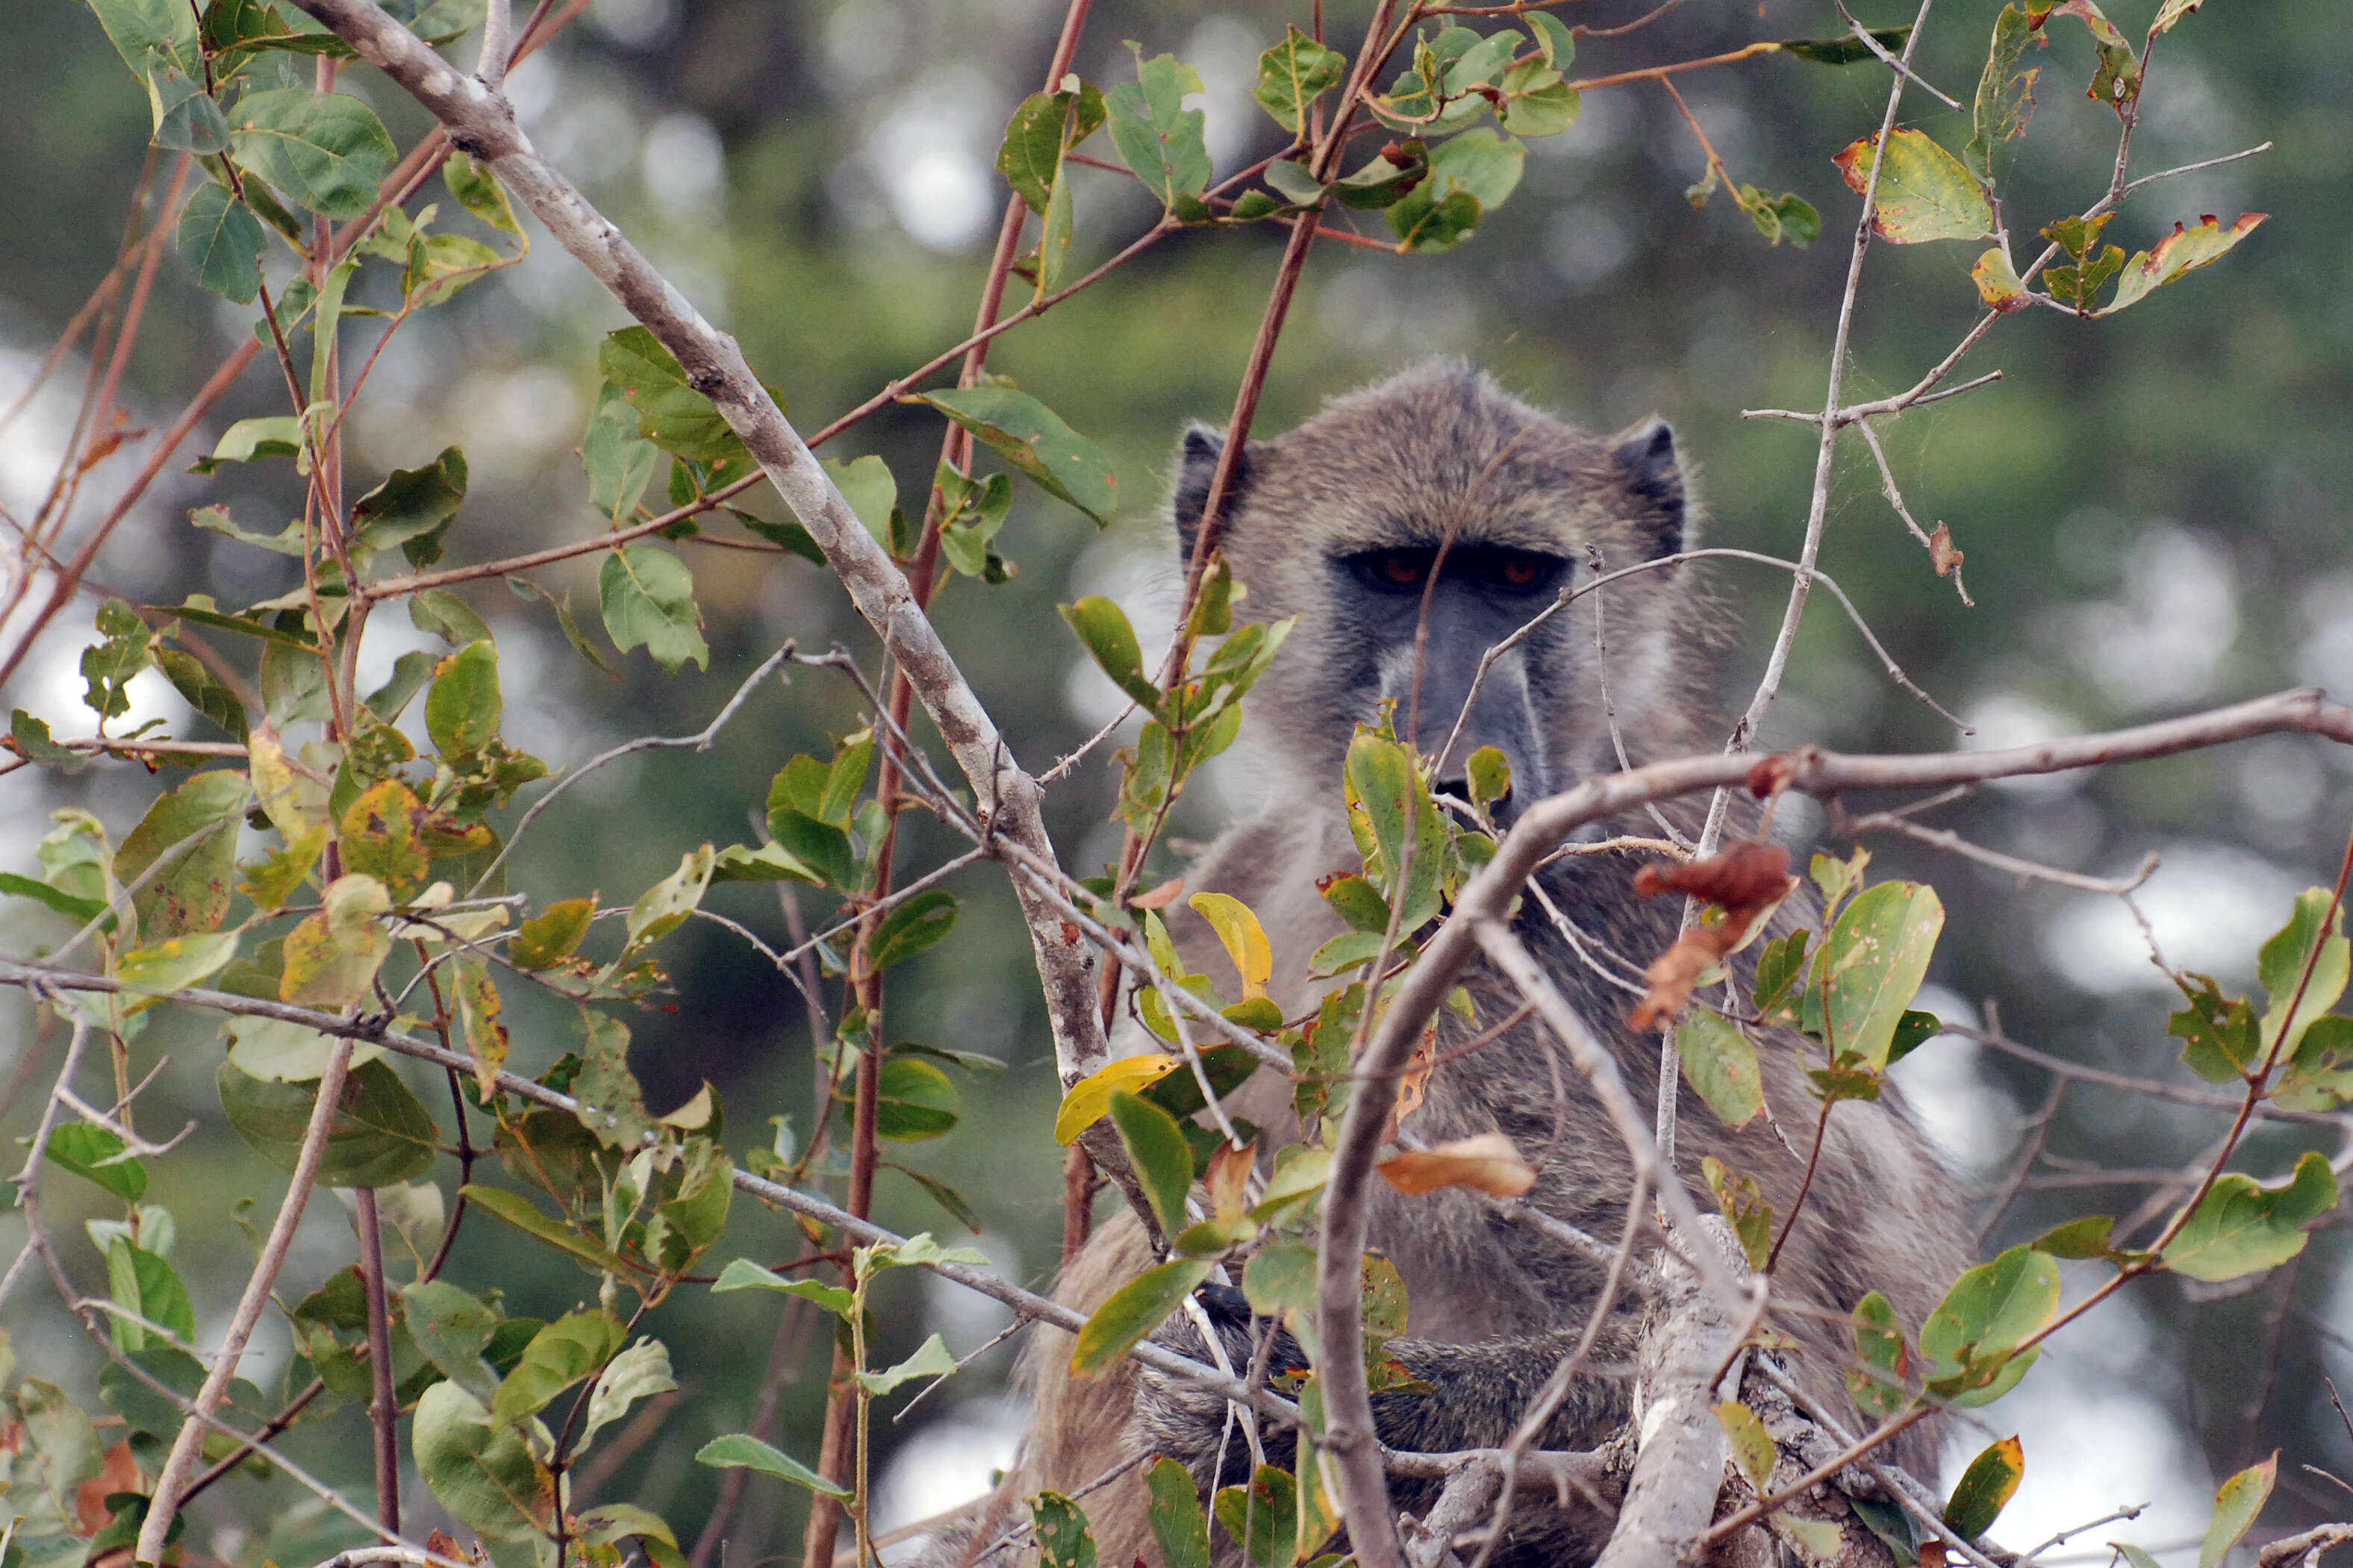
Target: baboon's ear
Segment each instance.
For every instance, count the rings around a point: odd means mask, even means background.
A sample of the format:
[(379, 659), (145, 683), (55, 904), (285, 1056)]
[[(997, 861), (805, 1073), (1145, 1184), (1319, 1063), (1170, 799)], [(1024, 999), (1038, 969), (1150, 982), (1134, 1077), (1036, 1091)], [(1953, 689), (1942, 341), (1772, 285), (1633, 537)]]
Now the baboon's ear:
[[(1222, 431), (1198, 423), (1187, 428), (1182, 439), (1172, 496), (1172, 510), (1178, 534), (1181, 559), (1189, 561), (1202, 515), (1225, 440)], [(1229, 491), (1221, 506), (1221, 511), (1229, 518), (1249, 487), (1256, 442), (1246, 446), (1232, 477)]]
[(1652, 533), (1654, 556), (1674, 553), (1683, 547), (1687, 498), (1685, 480), (1671, 426), (1654, 416), (1630, 428), (1617, 438), (1612, 456), (1623, 472), (1629, 489), (1645, 514), (1638, 520)]

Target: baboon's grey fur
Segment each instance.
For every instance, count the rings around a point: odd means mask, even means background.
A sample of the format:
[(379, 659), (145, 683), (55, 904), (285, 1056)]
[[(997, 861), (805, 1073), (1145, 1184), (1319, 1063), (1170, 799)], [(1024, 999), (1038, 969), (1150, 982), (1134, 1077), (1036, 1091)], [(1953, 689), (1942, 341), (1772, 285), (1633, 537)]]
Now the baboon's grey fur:
[[(1669, 430), (1654, 420), (1612, 439), (1584, 433), (1503, 394), (1484, 374), (1441, 362), (1333, 401), (1311, 422), (1248, 449), (1222, 541), (1252, 619), (1301, 618), (1249, 704), (1249, 729), (1235, 750), (1260, 762), (1270, 782), (1264, 812), (1228, 831), (1187, 874), (1187, 889), (1232, 893), (1260, 914), (1277, 954), (1272, 994), (1292, 1017), (1312, 1002), (1306, 955), (1343, 928), (1317, 894), (1316, 879), (1357, 865), (1341, 809), (1340, 767), (1352, 734), (1395, 678), (1379, 655), (1412, 630), (1349, 615), (1336, 558), (1392, 546), (1505, 545), (1567, 558), (1583, 574), (1589, 547), (1612, 569), (1690, 545), (1698, 529)], [(1410, 1338), (1390, 1346), (1434, 1391), (1378, 1399), (1382, 1438), (1401, 1450), (1440, 1451), (1501, 1442), (1579, 1330), (1600, 1289), (1601, 1267), (1453, 1190), (1408, 1199), (1376, 1183), (1370, 1239), (1396, 1263), (1410, 1292)], [(1841, 1373), (1853, 1359), (1846, 1314), (1869, 1288), (1885, 1291), (1913, 1332), (1966, 1261), (1968, 1244), (1949, 1179), (1890, 1097), (1837, 1108), (1808, 1202), (1775, 1270), (1773, 1326), (1797, 1342), (1796, 1372), (1813, 1396), (1853, 1423)], [(1432, 1142), (1501, 1130), (1540, 1170), (1532, 1203), (1599, 1237), (1617, 1238), (1628, 1206), (1631, 1164), (1589, 1089), (1532, 1018), (1471, 1055), (1446, 1058), (1475, 1027), (1440, 1012), (1437, 1068), (1406, 1129)], [(1137, 1450), (1175, 1455), (1207, 1482), (1227, 1424), (1223, 1402), (1126, 1363), (1098, 1383), (1071, 1378), (1067, 1335), (1038, 1329), (1027, 1362), (1037, 1419), (1015, 1488), (1075, 1489)], [(1632, 995), (1598, 971), (1638, 969), (1673, 941), (1682, 900), (1635, 897), (1630, 880), (1641, 856), (1571, 857), (1544, 874), (1544, 888), (1592, 951), (1577, 954), (1531, 898), (1518, 929), (1619, 1064), (1639, 1104), (1656, 1092), (1658, 1039), (1624, 1027)], [(1609, 693), (1634, 764), (1710, 747), (1701, 717), (1722, 645), (1686, 566), (1641, 574), (1606, 591)], [(1537, 730), (1514, 774), (1555, 791), (1618, 764), (1600, 699), (1590, 595), (1553, 619), (1496, 671)], [(1778, 1217), (1799, 1191), (1816, 1106), (1795, 1041), (1765, 1042), (1765, 1086), (1788, 1142), (1761, 1118), (1728, 1130), (1692, 1094), (1682, 1096), (1676, 1168), (1709, 1207), (1700, 1161), (1712, 1153), (1760, 1184)], [(1542, 1446), (1586, 1449), (1623, 1424), (1640, 1300), (1624, 1298)], [(1607, 1536), (1606, 1517), (1523, 1502), (1498, 1561), (1520, 1568), (1581, 1568)], [(1132, 1215), (1109, 1217), (1062, 1280), (1061, 1298), (1085, 1310), (1155, 1261)], [(1105, 1565), (1159, 1561), (1144, 1517), (1141, 1471), (1085, 1500)], [(1173, 510), (1188, 543), (1217, 453), (1216, 437), (1198, 430), (1185, 438)], [(1279, 1139), (1289, 1130), (1288, 1086), (1262, 1072), (1234, 1105)], [(1203, 923), (1188, 913), (1171, 922), (1190, 963), (1233, 986), (1232, 971)], [(1481, 968), (1467, 977), (1479, 1018), (1493, 1023), (1520, 1001), (1505, 981)], [(1933, 1435), (1915, 1427), (1892, 1456), (1918, 1468), (1933, 1458)], [(1201, 1341), (1181, 1313), (1162, 1333), (1199, 1355)], [(1226, 1483), (1248, 1465), (1238, 1436), (1226, 1436)], [(1238, 1369), (1248, 1362), (1250, 1335), (1238, 1324), (1227, 1337)], [(1424, 681), (1461, 691), (1468, 671), (1430, 669)], [(1426, 750), (1440, 743), (1452, 713), (1419, 725)], [(1656, 834), (1639, 816), (1607, 830)]]

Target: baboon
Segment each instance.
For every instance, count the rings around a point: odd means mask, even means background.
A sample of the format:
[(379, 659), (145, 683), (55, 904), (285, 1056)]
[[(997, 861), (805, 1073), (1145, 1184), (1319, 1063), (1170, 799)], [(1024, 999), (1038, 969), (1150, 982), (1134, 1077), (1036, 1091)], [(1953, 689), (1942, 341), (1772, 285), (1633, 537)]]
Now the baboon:
[[(1291, 433), (1250, 444), (1237, 468), (1220, 543), (1252, 619), (1299, 618), (1286, 646), (1250, 697), (1241, 752), (1266, 775), (1265, 810), (1226, 832), (1187, 873), (1187, 889), (1229, 892), (1257, 911), (1275, 948), (1273, 995), (1291, 1017), (1313, 1004), (1306, 956), (1343, 927), (1319, 897), (1316, 879), (1358, 864), (1342, 809), (1341, 768), (1356, 727), (1393, 699), (1398, 732), (1433, 756), (1441, 787), (1479, 746), (1500, 747), (1523, 803), (1620, 767), (1712, 746), (1702, 718), (1724, 645), (1688, 564), (1637, 574), (1552, 616), (1470, 689), (1482, 654), (1548, 605), (1565, 582), (1690, 548), (1701, 523), (1669, 426), (1653, 418), (1611, 438), (1584, 433), (1504, 394), (1482, 373), (1440, 362), (1340, 398)], [(1409, 1199), (1377, 1183), (1370, 1239), (1398, 1268), (1409, 1293), (1409, 1337), (1388, 1347), (1430, 1390), (1377, 1397), (1382, 1439), (1402, 1450), (1440, 1451), (1500, 1444), (1583, 1326), (1600, 1293), (1601, 1266), (1456, 1189)], [(1853, 1359), (1846, 1315), (1868, 1289), (1883, 1289), (1915, 1331), (1966, 1261), (1968, 1245), (1947, 1177), (1890, 1096), (1837, 1108), (1804, 1208), (1773, 1271), (1774, 1326), (1797, 1342), (1793, 1370), (1820, 1406), (1855, 1423), (1841, 1373)], [(1531, 1203), (1593, 1236), (1615, 1239), (1626, 1219), (1631, 1165), (1598, 1102), (1534, 1017), (1451, 1060), (1477, 1027), (1441, 1011), (1434, 1072), (1403, 1130), (1433, 1142), (1500, 1130), (1540, 1168)], [(1130, 1364), (1092, 1384), (1070, 1376), (1066, 1335), (1039, 1330), (1028, 1368), (1038, 1411), (1018, 1488), (1076, 1489), (1135, 1451), (1178, 1457), (1205, 1486), (1244, 1479), (1249, 1461), (1219, 1399)], [(1611, 852), (1559, 859), (1541, 879), (1559, 919), (1526, 898), (1518, 930), (1647, 1105), (1657, 1089), (1658, 1038), (1625, 1027), (1643, 965), (1674, 940), (1682, 900), (1637, 897), (1630, 880), (1646, 856)], [(1815, 1100), (1792, 1039), (1763, 1049), (1767, 1099), (1789, 1136), (1762, 1119), (1728, 1130), (1692, 1094), (1682, 1098), (1676, 1170), (1708, 1205), (1700, 1161), (1712, 1153), (1758, 1182), (1778, 1215), (1787, 1215), (1803, 1177)], [(1580, 1380), (1542, 1438), (1546, 1447), (1588, 1449), (1623, 1426), (1641, 1304), (1622, 1297)], [(1606, 1516), (1550, 1502), (1519, 1505), (1496, 1560), (1521, 1568), (1579, 1568), (1607, 1538)], [(1062, 1280), (1062, 1299), (1085, 1310), (1155, 1261), (1138, 1222), (1124, 1211), (1103, 1224)], [(1158, 1560), (1144, 1518), (1140, 1471), (1086, 1499), (1103, 1563)], [(1220, 446), (1214, 432), (1184, 437), (1172, 505), (1180, 542), (1189, 552)], [(1288, 1086), (1264, 1070), (1233, 1101), (1277, 1142), (1288, 1120)], [(1171, 923), (1192, 966), (1233, 980), (1220, 948), (1199, 920), (1182, 914)], [(1256, 1342), (1236, 1294), (1205, 1291), (1237, 1369)], [(1504, 1018), (1520, 1000), (1501, 976), (1474, 969), (1466, 979), (1482, 1021)], [(1917, 1468), (1933, 1460), (1934, 1437), (1915, 1427), (1889, 1456)], [(1180, 1313), (1161, 1337), (1200, 1355), (1200, 1337)], [(1658, 835), (1654, 820), (1638, 814), (1593, 832)], [(1606, 602), (1607, 668), (1597, 650), (1596, 599)], [(1670, 815), (1695, 837), (1701, 802)], [(1285, 1436), (1270, 1444), (1270, 1462), (1288, 1461)]]

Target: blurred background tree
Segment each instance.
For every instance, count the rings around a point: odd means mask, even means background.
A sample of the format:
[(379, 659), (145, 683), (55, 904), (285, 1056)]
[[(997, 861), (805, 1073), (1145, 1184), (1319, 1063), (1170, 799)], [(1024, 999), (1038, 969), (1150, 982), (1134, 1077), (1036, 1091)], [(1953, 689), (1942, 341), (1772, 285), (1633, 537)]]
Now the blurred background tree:
[[(2326, 0), (2214, 0), (2153, 67), (2136, 172), (2274, 142), (2275, 150), (2143, 192), (2107, 236), (2137, 249), (2200, 213), (2274, 215), (2225, 265), (2096, 326), (2041, 310), (2004, 322), (1965, 368), (2005, 379), (1887, 426), (1889, 456), (1917, 516), (1948, 524), (1978, 607), (1965, 609), (1889, 510), (1862, 446), (1844, 446), (1823, 559), (1907, 671), (1999, 745), (2312, 681), (2353, 691), (2353, 30)], [(1049, 56), (1060, 7), (892, 0), (598, 0), (509, 85), (528, 132), (749, 355), (808, 429), (967, 331), (1005, 189), (992, 165), (1004, 122)], [(1272, 370), (1259, 429), (1282, 429), (1327, 395), (1434, 353), (1466, 356), (1530, 399), (1599, 428), (1662, 413), (1701, 463), (1710, 542), (1792, 553), (1804, 515), (1813, 437), (1742, 408), (1818, 405), (1853, 204), (1828, 155), (1875, 125), (1885, 74), (1771, 57), (1680, 79), (1691, 111), (1739, 180), (1810, 199), (1828, 238), (1769, 247), (1729, 199), (1685, 200), (1706, 159), (1672, 102), (1648, 82), (1588, 92), (1570, 131), (1533, 143), (1521, 189), (1469, 242), (1439, 258), (1318, 246)], [(1009, 584), (953, 584), (934, 615), (1023, 763), (1042, 768), (1117, 710), (1051, 605), (1103, 592), (1146, 628), (1167, 622), (1182, 573), (1156, 502), (1181, 423), (1225, 417), (1281, 242), (1265, 229), (1185, 233), (997, 345), (991, 364), (1065, 414), (1115, 458), (1124, 509), (1103, 535), (1026, 488), (997, 547), (1019, 568)], [(2156, 1281), (2062, 1338), (1996, 1419), (2024, 1431), (2028, 1477), (2003, 1532), (2021, 1544), (2125, 1502), (2157, 1501), (2138, 1538), (2195, 1537), (2214, 1480), (2271, 1449), (2345, 1473), (2353, 1447), (2320, 1379), (2353, 1362), (2331, 1233), (2257, 1289), (2225, 1295)], [(2165, 855), (2140, 899), (2169, 962), (2242, 983), (2296, 889), (2330, 879), (2353, 806), (2347, 759), (2316, 740), (2274, 739), (2200, 757), (1988, 790), (1934, 818), (1989, 847), (2102, 876)], [(361, 468), (412, 465), (460, 440), (472, 466), (471, 531), (512, 551), (581, 536), (594, 521), (575, 450), (596, 390), (596, 342), (626, 318), (537, 232), (526, 262), (396, 336), (347, 433)], [(87, 9), (43, 0), (0, 23), (0, 405), (12, 405), (117, 250), (142, 168), (146, 105)], [(1051, 1059), (1029, 955), (1000, 878), (970, 872), (959, 932), (893, 977), (892, 1035), (1005, 1058), (1007, 1072), (966, 1087), (958, 1131), (888, 1152), (964, 1194), (989, 1252), (1027, 1284), (1050, 1279), (1060, 1236)], [(1878, 867), (1935, 880), (1952, 911), (1927, 1002), (1944, 1015), (2097, 1068), (2165, 1077), (2169, 990), (2123, 907), (1888, 841)], [(789, 556), (695, 553), (711, 667), (666, 679), (640, 651), (603, 673), (569, 649), (544, 606), (471, 584), (506, 658), (509, 735), (560, 769), (635, 733), (692, 731), (782, 639), (875, 652), (829, 575)], [(1988, 1245), (2017, 1241), (2089, 1207), (2125, 1213), (2215, 1135), (2208, 1114), (2080, 1085), (2037, 1131), (2045, 1073), (1950, 1035), (1904, 1069), (1962, 1185), (1991, 1191), (2032, 1136), (2043, 1155)], [(852, 692), (804, 670), (788, 702), (766, 691), (711, 755), (634, 758), (570, 794), (521, 854), (520, 880), (556, 895), (643, 888), (700, 841), (736, 841), (780, 762), (860, 722)], [(762, 1300), (684, 1291), (649, 1324), (674, 1347), (683, 1397), (626, 1451), (631, 1495), (681, 1522), (706, 1513), (722, 1475), (690, 1461), (711, 1435), (743, 1428), (771, 1370), (787, 1381), (776, 1442), (814, 1450), (827, 1336)], [(714, 1082), (736, 1129), (810, 1118), (811, 1037), (801, 1002), (758, 952), (700, 922), (670, 939), (678, 1009), (638, 1020), (632, 1060), (658, 1110)], [(172, 1061), (143, 1114), (201, 1125), (170, 1171), (201, 1339), (226, 1312), (248, 1254), (227, 1203), (278, 1178), (216, 1116), (206, 1023), (166, 1020)], [(1291, 16), (1185, 1), (1103, 0), (1076, 61), (1089, 81), (1130, 79), (1129, 37), (1198, 68), (1219, 178), (1282, 142), (1248, 95), (1257, 53)], [(963, 1500), (1010, 1453), (1008, 1347), (880, 1431), (883, 1527)], [(1952, 744), (1950, 729), (1887, 684), (1843, 620), (1817, 607), (1763, 742), (1896, 750)], [(1866, 274), (1848, 387), (1859, 398), (1907, 387), (1975, 318), (1968, 247), (1878, 249)], [(167, 475), (96, 561), (91, 580), (128, 597), (244, 602), (292, 586), (294, 567), (184, 524), (188, 498)], [(2089, 54), (2080, 33), (2054, 41), (2013, 181), (2010, 223), (2022, 230), (2105, 186), (2114, 118), (2081, 93)], [(121, 397), (131, 433), (159, 427), (251, 322), (166, 258)], [(1818, 0), (1685, 5), (1625, 38), (1585, 41), (1580, 75), (1843, 29)], [(1007, 1321), (994, 1306), (905, 1270), (877, 1288), (886, 1356), (937, 1330), (962, 1354)], [(60, 374), (0, 437), (0, 508), (29, 514), (66, 445), (80, 376)], [(10, 821), (75, 803), (125, 830), (153, 788), (136, 768), (0, 779)], [(1719, 566), (1726, 703), (1746, 695), (1784, 597), (1779, 574)], [(296, 1561), (333, 1531), (282, 1477), (275, 1541), (238, 1538), (267, 1509), (199, 1508), (206, 1552)], [(580, 1288), (570, 1264), (476, 1226), (454, 1267), (497, 1262), (514, 1308), (553, 1316)], [(1079, 169), (1076, 263), (1092, 266), (1150, 225), (1155, 206), (1125, 175)], [(1080, 875), (1117, 855), (1111, 771), (1094, 768), (1052, 800), (1054, 836)], [(64, 616), (0, 700), (54, 718), (75, 710), (87, 614)], [(1920, 74), (1966, 99), (1997, 4), (1948, 0), (1920, 47)], [(913, 494), (934, 458), (936, 416), (889, 408), (825, 455), (881, 455)], [(804, 1494), (755, 1480), (731, 1532), (732, 1564), (796, 1553)], [(93, 1352), (20, 1301), (8, 1324), (18, 1359), (87, 1383)], [(537, 1073), (564, 1047), (561, 1016), (522, 997), (512, 1007), (519, 1069)], [(1207, 834), (1251, 788), (1238, 755), (1187, 798), (1185, 833)], [(902, 1230), (955, 1227), (915, 1181), (885, 1173), (877, 1216)], [(356, 1424), (295, 1439), (330, 1478), (366, 1476), (365, 1433)], [(719, 889), (712, 904), (781, 947), (788, 926), (771, 887)], [(186, 448), (283, 400), (264, 357)], [(345, 77), (407, 144), (426, 123), (405, 96), (362, 68)], [(323, 1203), (305, 1224), (310, 1279), (350, 1256), (343, 1216)], [(794, 1250), (790, 1226), (739, 1205), (743, 1252)], [(28, 1008), (2, 1000), (16, 1084), (38, 1066)], [(291, 478), (240, 475), (258, 516), (296, 504)], [(56, 937), (19, 902), (0, 912), (10, 952)], [(586, 556), (538, 579), (585, 604), (596, 592)], [(2316, 1516), (2330, 1488), (2282, 1466), (2295, 1511)], [(152, 672), (132, 717), (185, 713)], [(1591, 0), (1568, 19), (1604, 29), (1642, 9)], [(429, 640), (385, 623), (372, 664)], [(282, 1332), (249, 1373), (268, 1384), (288, 1366)], [(2261, 1169), (2288, 1163), (2276, 1130), (2250, 1146)], [(915, 825), (916, 862), (953, 847)], [(1966, 125), (1912, 100), (1926, 130)]]

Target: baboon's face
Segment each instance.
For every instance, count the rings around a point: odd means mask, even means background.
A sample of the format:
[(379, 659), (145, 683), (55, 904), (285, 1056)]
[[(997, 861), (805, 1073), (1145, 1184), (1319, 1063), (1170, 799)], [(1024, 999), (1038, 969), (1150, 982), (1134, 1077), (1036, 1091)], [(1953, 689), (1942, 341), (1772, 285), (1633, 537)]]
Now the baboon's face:
[[(1444, 365), (1422, 367), (1334, 404), (1301, 428), (1248, 448), (1229, 505), (1221, 548), (1247, 593), (1241, 613), (1259, 621), (1297, 615), (1300, 623), (1249, 702), (1260, 752), (1275, 757), (1292, 779), (1333, 780), (1356, 728), (1393, 702), (1397, 730), (1435, 761), (1440, 783), (1461, 781), (1471, 754), (1492, 745), (1511, 763), (1514, 800), (1524, 805), (1613, 763), (1609, 707), (1629, 734), (1641, 728), (1643, 705), (1664, 701), (1683, 599), (1669, 573), (1642, 574), (1606, 590), (1606, 659), (1597, 653), (1593, 595), (1554, 609), (1563, 590), (1609, 572), (1683, 548), (1686, 531), (1683, 483), (1670, 431), (1654, 421), (1613, 440), (1590, 437), (1503, 395), (1482, 377)], [(1175, 501), (1181, 539), (1188, 547), (1219, 451), (1215, 436), (1198, 431), (1187, 437)]]

